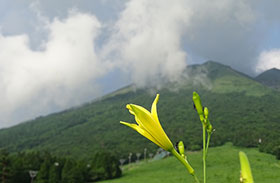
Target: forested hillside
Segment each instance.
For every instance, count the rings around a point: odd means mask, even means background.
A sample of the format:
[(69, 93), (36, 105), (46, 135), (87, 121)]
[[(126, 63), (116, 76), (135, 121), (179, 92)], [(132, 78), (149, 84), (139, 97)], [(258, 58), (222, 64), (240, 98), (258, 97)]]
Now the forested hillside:
[(211, 140), (212, 146), (218, 146), (230, 140), (235, 145), (249, 147), (258, 147), (263, 151), (276, 154), (279, 150), (280, 140), (279, 130), (280, 126), (279, 120), (280, 116), (280, 93), (263, 85), (249, 77), (226, 66), (211, 61), (201, 65), (194, 65), (187, 68), (185, 77), (179, 82), (173, 83), (166, 83), (159, 89), (152, 87), (141, 89), (136, 89), (131, 85), (104, 97), (79, 107), (35, 119), (10, 128), (0, 130), (0, 146), (12, 152), (19, 151), (46, 150), (59, 155), (68, 155), (82, 158), (86, 158), (95, 152), (101, 149), (112, 151), (121, 157), (126, 157), (129, 152), (142, 152), (145, 147), (149, 152), (154, 151), (157, 147), (134, 131), (120, 124), (119, 120), (133, 122), (134, 120), (125, 107), (127, 103), (134, 103), (150, 108), (156, 93), (160, 94), (158, 106), (158, 114), (163, 127), (173, 143), (183, 140), (187, 148), (192, 150), (201, 149), (201, 125), (192, 104), (192, 91), (196, 91), (200, 94), (203, 105), (208, 107), (210, 111), (210, 119), (215, 131)]

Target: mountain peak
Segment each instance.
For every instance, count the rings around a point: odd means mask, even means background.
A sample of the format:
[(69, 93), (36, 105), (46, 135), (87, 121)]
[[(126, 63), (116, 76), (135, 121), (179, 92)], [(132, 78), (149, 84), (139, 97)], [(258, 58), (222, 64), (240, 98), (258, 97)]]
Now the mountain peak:
[(193, 68), (200, 67), (206, 67), (207, 69), (214, 68), (231, 68), (230, 66), (226, 65), (223, 64), (215, 61), (209, 60), (207, 61), (202, 64), (195, 64), (188, 66)]
[(197, 73), (201, 74), (206, 74), (209, 79), (214, 80), (221, 77), (227, 75), (237, 74), (241, 74), (237, 71), (233, 69), (229, 66), (225, 65), (215, 61), (209, 60), (202, 64), (198, 64), (192, 65), (188, 67), (188, 73), (191, 75), (196, 75)]
[(272, 69), (267, 70), (257, 76), (255, 79), (259, 81), (270, 80), (280, 80), (280, 70), (276, 68), (272, 68)]
[(226, 65), (223, 64), (215, 61), (209, 60), (207, 61), (201, 65), (210, 66), (223, 67), (232, 68), (230, 66)]
[(280, 73), (280, 70), (277, 68), (273, 68), (271, 69), (270, 69), (264, 72), (264, 73), (267, 72), (275, 72)]
[(279, 89), (280, 89), (280, 70), (276, 68), (274, 68), (267, 70), (260, 74), (254, 79), (257, 81), (258, 81), (263, 84), (272, 88)]

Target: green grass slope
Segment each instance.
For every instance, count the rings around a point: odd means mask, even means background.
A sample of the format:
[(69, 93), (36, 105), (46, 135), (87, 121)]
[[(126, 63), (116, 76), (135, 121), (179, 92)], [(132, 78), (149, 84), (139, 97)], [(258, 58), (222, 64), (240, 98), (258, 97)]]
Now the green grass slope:
[(132, 85), (124, 88), (93, 102), (71, 109), (32, 120), (10, 128), (0, 130), (0, 148), (5, 148), (12, 152), (18, 151), (47, 150), (59, 155), (69, 155), (84, 158), (101, 149), (112, 151), (122, 157), (127, 156), (127, 152), (142, 152), (144, 148), (155, 150), (156, 146), (129, 128), (119, 124), (119, 120), (130, 122), (135, 122), (125, 107), (127, 103), (133, 103), (141, 105), (149, 109), (156, 93), (161, 93), (158, 105), (158, 114), (163, 127), (173, 143), (183, 139), (188, 149), (192, 150), (201, 148), (201, 126), (196, 113), (193, 109), (192, 98), (192, 93), (195, 89), (201, 96), (202, 103), (209, 108), (211, 122), (216, 130), (213, 136), (211, 145), (220, 145), (227, 141), (231, 141), (236, 145), (248, 147), (256, 147), (260, 138), (262, 139), (261, 149), (266, 152), (275, 153), (275, 147), (280, 145), (279, 123), (280, 115), (280, 94), (255, 81), (249, 77), (234, 70), (229, 67), (213, 62), (206, 62), (205, 64), (188, 67), (185, 77), (178, 83), (166, 83), (161, 89), (149, 88), (135, 90)]
[[(248, 156), (255, 182), (268, 183), (276, 183), (280, 182), (280, 161), (278, 161), (272, 156), (264, 153), (260, 153), (257, 149), (241, 148), (234, 147), (230, 144), (226, 144), (226, 145), (209, 149), (209, 152), (207, 162), (207, 182), (212, 183), (218, 183), (222, 182), (231, 183), (239, 183), (240, 167), (238, 154), (240, 150), (244, 151)], [(146, 162), (137, 163), (125, 166), (124, 169), (123, 176), (118, 179), (99, 182), (102, 183), (144, 183), (161, 183), (165, 182), (172, 183), (194, 182), (192, 177), (188, 174), (186, 170), (175, 157), (171, 157), (162, 160), (149, 162), (145, 163)], [(202, 182), (202, 151), (197, 152), (187, 152), (188, 159), (197, 173)]]

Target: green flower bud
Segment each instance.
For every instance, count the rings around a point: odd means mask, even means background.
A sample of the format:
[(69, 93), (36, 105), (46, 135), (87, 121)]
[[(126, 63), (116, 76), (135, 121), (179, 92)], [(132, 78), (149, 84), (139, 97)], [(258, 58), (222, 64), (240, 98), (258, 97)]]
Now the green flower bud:
[(253, 181), (253, 177), (252, 175), (250, 166), (249, 161), (245, 153), (241, 151), (240, 150), (239, 154), (241, 169), (240, 182), (243, 183), (251, 183), (255, 182)]
[[(207, 126), (206, 128), (207, 132), (209, 135), (213, 132), (213, 128), (211, 124), (209, 123)], [(207, 121), (209, 122), (209, 120)]]
[(184, 151), (184, 145), (183, 141), (180, 141), (178, 144), (178, 150), (180, 154), (180, 155), (184, 157), (185, 156)]
[(193, 100), (195, 108), (200, 118), (200, 121), (203, 122), (204, 120), (203, 108), (201, 104), (200, 97), (196, 92), (193, 92)]
[(207, 107), (205, 107), (204, 110), (204, 115), (207, 120), (208, 118), (209, 112)]

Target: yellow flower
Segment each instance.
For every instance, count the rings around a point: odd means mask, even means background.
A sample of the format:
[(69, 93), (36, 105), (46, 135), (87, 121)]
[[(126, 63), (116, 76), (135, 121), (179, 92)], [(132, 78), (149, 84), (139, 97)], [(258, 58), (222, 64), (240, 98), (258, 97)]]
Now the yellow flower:
[(253, 182), (253, 177), (251, 171), (250, 165), (247, 157), (245, 153), (241, 151), (239, 153), (240, 162), (241, 166), (241, 170), (240, 181), (242, 183), (253, 183), (254, 181)]
[(173, 145), (168, 137), (164, 131), (159, 121), (157, 113), (157, 105), (159, 97), (158, 93), (153, 103), (151, 108), (151, 112), (140, 106), (133, 104), (129, 104), (125, 107), (129, 110), (129, 112), (135, 116), (135, 120), (138, 124), (133, 124), (121, 121), (120, 123), (132, 128), (145, 137), (153, 142), (157, 145), (165, 150), (170, 152), (186, 167), (190, 174), (194, 176), (194, 171), (187, 160), (182, 157), (175, 149)]
[(129, 112), (135, 116), (135, 120), (138, 124), (133, 124), (121, 121), (120, 123), (132, 128), (145, 137), (153, 142), (160, 147), (167, 151), (171, 151), (174, 147), (170, 140), (164, 131), (159, 121), (157, 113), (157, 105), (159, 97), (158, 93), (153, 103), (151, 108), (151, 112), (140, 106), (132, 104), (128, 104), (126, 107), (129, 111)]

